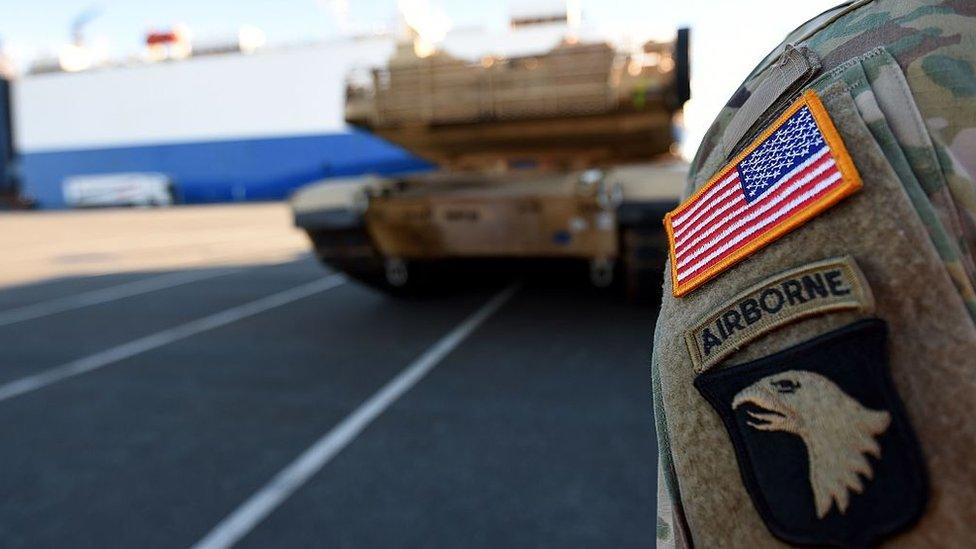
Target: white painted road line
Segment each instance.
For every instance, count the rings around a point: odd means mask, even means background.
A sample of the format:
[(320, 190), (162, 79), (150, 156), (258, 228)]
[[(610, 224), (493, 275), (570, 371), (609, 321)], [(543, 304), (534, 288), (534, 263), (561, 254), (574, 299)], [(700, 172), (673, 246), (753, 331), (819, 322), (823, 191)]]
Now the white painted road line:
[(227, 268), (204, 271), (195, 271), (167, 274), (82, 293), (76, 295), (59, 298), (0, 312), (0, 327), (85, 307), (109, 302), (190, 283), (218, 277), (243, 270), (238, 268)]
[(345, 276), (333, 275), (192, 321), (103, 351), (0, 386), (0, 402), (43, 388), (59, 381), (98, 369), (108, 365), (206, 331), (221, 327), (260, 313), (336, 287), (345, 282)]
[(192, 549), (221, 549), (230, 547), (243, 538), (359, 435), (365, 428), (391, 405), (408, 391), (516, 293), (518, 286), (514, 285), (499, 293), (428, 349), (335, 427), (316, 442), (209, 532), (204, 538), (194, 545)]

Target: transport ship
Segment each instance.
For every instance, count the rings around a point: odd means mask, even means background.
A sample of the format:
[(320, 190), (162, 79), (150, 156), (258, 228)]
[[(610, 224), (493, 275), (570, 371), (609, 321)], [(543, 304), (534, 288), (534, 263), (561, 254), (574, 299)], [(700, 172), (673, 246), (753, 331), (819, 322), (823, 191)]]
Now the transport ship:
[[(253, 29), (239, 34), (238, 40), (218, 44), (190, 43), (176, 31), (151, 33), (146, 37), (146, 54), (135, 60), (88, 65), (71, 56), (36, 65), (11, 83), (12, 145), (17, 157), (13, 171), (22, 197), (42, 208), (60, 208), (84, 205), (74, 197), (97, 196), (96, 205), (113, 204), (112, 192), (123, 202), (125, 193), (138, 192), (142, 181), (158, 181), (150, 187), (158, 194), (161, 180), (173, 195), (171, 201), (142, 197), (132, 203), (160, 204), (282, 199), (307, 183), (345, 176), (402, 174), (430, 169), (432, 163), (378, 136), (345, 122), (346, 94), (355, 89), (356, 78), (371, 80), (373, 68), (384, 66), (404, 40), (411, 40), (421, 56), (428, 38), (414, 31), (406, 19), (401, 30), (290, 46), (255, 46)], [(570, 36), (587, 41), (615, 38), (599, 36), (599, 31), (579, 22), (579, 16), (563, 6), (562, 11), (523, 9), (513, 13), (509, 26), (501, 29), (457, 28), (437, 38), (437, 48), (467, 61), (547, 52)]]

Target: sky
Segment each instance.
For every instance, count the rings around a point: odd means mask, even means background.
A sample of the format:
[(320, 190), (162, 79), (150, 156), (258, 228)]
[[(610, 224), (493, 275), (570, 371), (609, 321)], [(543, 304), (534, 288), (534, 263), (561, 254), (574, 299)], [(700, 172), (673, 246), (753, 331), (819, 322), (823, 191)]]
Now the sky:
[[(95, 16), (85, 30), (86, 40), (116, 58), (139, 52), (148, 29), (168, 29), (179, 22), (188, 25), (197, 37), (232, 36), (241, 25), (252, 25), (264, 30), (269, 46), (301, 42), (326, 40), (348, 34), (396, 28), (398, 0), (0, 0), (0, 47), (24, 69), (31, 59), (54, 52), (70, 39), (71, 22), (85, 12)], [(579, 0), (584, 21), (608, 33), (647, 32), (661, 36), (682, 25), (692, 28), (692, 100), (686, 106), (683, 151), (689, 158), (722, 105), (757, 62), (799, 24), (836, 4), (838, 0), (807, 0), (795, 3), (784, 0)], [(433, 9), (444, 14), (454, 27), (501, 27), (506, 24), (511, 8), (526, 4), (517, 0), (405, 0), (411, 2), (429, 2)], [(536, 0), (550, 5), (554, 0)]]

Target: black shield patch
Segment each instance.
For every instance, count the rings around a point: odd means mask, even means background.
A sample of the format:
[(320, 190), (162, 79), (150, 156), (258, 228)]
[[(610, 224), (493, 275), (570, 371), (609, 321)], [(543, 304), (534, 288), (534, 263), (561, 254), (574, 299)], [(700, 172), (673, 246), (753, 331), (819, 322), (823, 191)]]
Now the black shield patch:
[(760, 515), (774, 535), (792, 544), (865, 547), (912, 525), (922, 515), (927, 497), (926, 477), (920, 450), (888, 373), (886, 351), (887, 325), (879, 319), (863, 320), (756, 361), (702, 374), (694, 384), (720, 415), (735, 447), (742, 479)]

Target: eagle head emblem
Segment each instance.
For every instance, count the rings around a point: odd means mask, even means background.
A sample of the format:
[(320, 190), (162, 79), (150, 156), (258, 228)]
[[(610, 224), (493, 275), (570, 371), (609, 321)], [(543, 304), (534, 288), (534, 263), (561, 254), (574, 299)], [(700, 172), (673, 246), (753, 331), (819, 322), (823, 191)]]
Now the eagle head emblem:
[(881, 459), (881, 449), (875, 437), (884, 433), (891, 423), (890, 413), (866, 408), (826, 377), (810, 371), (791, 370), (762, 378), (736, 394), (732, 404), (733, 410), (748, 403), (764, 410), (746, 410), (749, 416), (748, 425), (760, 431), (783, 431), (800, 437), (805, 445), (809, 462), (809, 480), (812, 488), (817, 517), (824, 518), (835, 502), (840, 514), (846, 513), (849, 503), (850, 492), (862, 493), (864, 486), (859, 474), (869, 480), (873, 478), (873, 470), (865, 454)]

